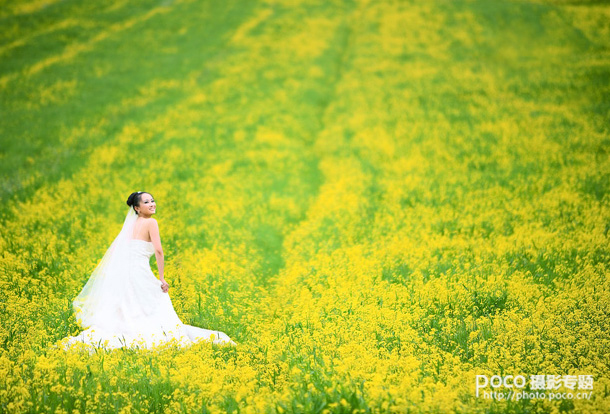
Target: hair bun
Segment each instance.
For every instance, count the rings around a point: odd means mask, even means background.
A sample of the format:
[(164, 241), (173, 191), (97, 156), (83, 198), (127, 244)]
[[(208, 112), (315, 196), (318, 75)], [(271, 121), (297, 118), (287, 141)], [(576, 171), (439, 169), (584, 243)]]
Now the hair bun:
[(134, 193), (131, 193), (126, 202), (126, 204), (130, 207), (132, 207), (134, 205), (135, 197), (138, 193), (136, 192), (132, 192)]
[(131, 193), (126, 202), (126, 204), (130, 207), (139, 206), (140, 204), (141, 197), (145, 194), (149, 194), (152, 196), (151, 194), (145, 191), (139, 191)]

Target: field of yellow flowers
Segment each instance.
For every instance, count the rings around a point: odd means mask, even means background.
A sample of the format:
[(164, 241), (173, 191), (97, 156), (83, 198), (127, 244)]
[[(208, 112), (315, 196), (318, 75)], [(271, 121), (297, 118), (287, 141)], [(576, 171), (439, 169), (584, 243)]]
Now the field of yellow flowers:
[[(0, 413), (528, 413), (606, 413), (610, 408), (610, 5), (599, 1), (437, 0), (425, 1), (309, 0), (151, 0), (94, 2), (69, 0), (0, 1)], [(121, 227), (131, 191), (150, 191), (156, 200), (171, 300), (184, 323), (225, 332), (239, 344), (234, 348), (200, 342), (185, 350), (169, 346), (153, 350), (55, 349), (60, 339), (80, 333), (71, 304)]]

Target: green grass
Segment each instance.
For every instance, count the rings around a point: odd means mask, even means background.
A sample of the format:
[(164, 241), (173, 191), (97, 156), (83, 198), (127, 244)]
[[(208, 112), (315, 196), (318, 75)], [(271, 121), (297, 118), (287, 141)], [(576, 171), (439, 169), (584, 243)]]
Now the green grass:
[[(368, 2), (118, 1), (100, 4), (60, 1), (0, 2), (0, 265), (0, 378), (0, 412), (237, 412), (250, 413), (431, 412), (606, 412), (608, 405), (608, 254), (610, 153), (610, 6), (596, 1), (430, 1)], [(184, 323), (224, 331), (241, 344), (234, 350), (199, 343), (188, 350), (128, 351), (63, 354), (49, 346), (79, 331), (70, 305), (121, 226), (127, 195), (140, 189), (155, 195), (173, 304)], [(475, 374), (504, 375), (594, 375), (593, 400), (499, 402), (474, 398)]]

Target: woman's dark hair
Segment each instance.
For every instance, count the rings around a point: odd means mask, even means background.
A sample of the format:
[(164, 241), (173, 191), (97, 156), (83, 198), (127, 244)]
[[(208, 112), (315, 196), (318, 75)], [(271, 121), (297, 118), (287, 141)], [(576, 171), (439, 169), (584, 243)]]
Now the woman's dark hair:
[(144, 191), (140, 191), (138, 192), (134, 192), (128, 197), (127, 201), (127, 205), (135, 209), (135, 206), (139, 206), (140, 205), (140, 201), (143, 194), (148, 194), (153, 195), (149, 193)]

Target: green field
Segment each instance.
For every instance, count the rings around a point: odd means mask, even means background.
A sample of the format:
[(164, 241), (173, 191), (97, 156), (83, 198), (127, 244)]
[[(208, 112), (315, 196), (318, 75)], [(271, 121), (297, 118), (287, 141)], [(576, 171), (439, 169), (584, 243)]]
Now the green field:
[[(610, 4), (606, 1), (517, 0), (283, 1), (146, 1), (0, 0), (0, 413), (67, 413), (607, 413), (610, 407)], [(71, 304), (119, 230), (128, 207), (124, 203), (132, 191), (148, 191), (155, 197), (171, 300), (184, 323), (225, 332), (239, 344), (234, 349), (201, 342), (187, 349), (64, 351), (53, 347), (63, 338), (80, 332)], [(506, 401), (476, 395), (477, 375), (525, 376), (531, 396), (531, 376), (544, 376), (547, 397)], [(564, 377), (563, 387), (553, 388), (550, 375)]]

